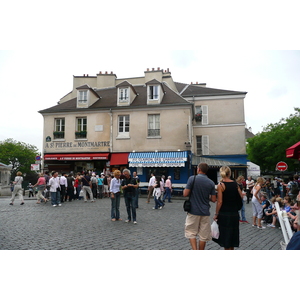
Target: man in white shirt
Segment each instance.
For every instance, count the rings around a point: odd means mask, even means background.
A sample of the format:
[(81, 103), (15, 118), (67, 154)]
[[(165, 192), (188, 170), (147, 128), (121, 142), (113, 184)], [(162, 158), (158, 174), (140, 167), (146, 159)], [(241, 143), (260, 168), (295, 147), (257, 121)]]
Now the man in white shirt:
[(145, 203), (150, 203), (150, 198), (153, 193), (154, 186), (156, 179), (155, 180), (155, 175), (152, 173), (151, 172), (151, 177), (149, 181), (148, 188), (148, 195), (147, 202)]
[(65, 200), (66, 190), (68, 185), (67, 182), (67, 178), (65, 177), (66, 173), (62, 173), (62, 175), (59, 179), (61, 190), (60, 192), (61, 202), (64, 202)]
[(60, 195), (60, 184), (57, 171), (56, 173), (55, 171), (52, 172), (52, 176), (49, 181), (51, 197), (51, 203), (53, 207), (60, 206), (61, 206)]

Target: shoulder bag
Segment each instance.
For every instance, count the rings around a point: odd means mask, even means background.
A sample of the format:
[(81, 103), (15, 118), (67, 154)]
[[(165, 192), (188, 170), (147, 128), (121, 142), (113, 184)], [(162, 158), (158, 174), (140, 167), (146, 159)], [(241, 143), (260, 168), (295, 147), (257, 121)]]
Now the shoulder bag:
[(185, 212), (190, 212), (191, 208), (191, 204), (190, 200), (191, 196), (195, 181), (196, 176), (195, 174), (194, 178), (191, 188), (189, 196), (189, 199), (184, 201), (183, 208)]

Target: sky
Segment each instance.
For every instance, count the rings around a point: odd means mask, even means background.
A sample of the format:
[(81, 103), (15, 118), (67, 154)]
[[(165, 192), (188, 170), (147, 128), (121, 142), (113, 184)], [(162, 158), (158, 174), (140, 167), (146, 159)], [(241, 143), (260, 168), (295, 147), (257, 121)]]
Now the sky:
[(283, 6), (281, 2), (257, 1), (201, 1), (187, 0), (171, 7), (167, 2), (154, 0), (144, 8), (140, 8), (139, 1), (133, 0), (104, 3), (100, 1), (62, 1), (43, 2), (34, 0), (22, 1), (16, 0), (0, 4), (3, 13), (0, 20), (0, 88), (1, 114), (0, 141), (10, 138), (37, 146), (42, 152), (43, 126), (43, 117), (37, 111), (53, 106), (73, 88), (73, 75), (78, 76), (85, 74), (94, 76), (99, 72), (112, 71), (120, 78), (143, 76), (147, 68), (171, 69), (173, 80), (184, 83), (198, 82), (206, 83), (207, 87), (247, 92), (245, 100), (245, 121), (255, 134), (262, 131), (264, 127), (294, 113), (294, 107), (300, 107), (300, 56), (298, 36), (299, 21), (297, 1), (287, 0)]

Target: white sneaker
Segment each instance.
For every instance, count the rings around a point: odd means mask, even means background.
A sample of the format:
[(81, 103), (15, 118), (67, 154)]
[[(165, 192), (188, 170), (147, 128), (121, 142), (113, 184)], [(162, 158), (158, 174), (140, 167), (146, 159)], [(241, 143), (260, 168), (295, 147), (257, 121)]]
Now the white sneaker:
[(261, 226), (257, 226), (258, 229), (266, 229), (266, 227)]
[(136, 225), (137, 223), (137, 221), (132, 222)]
[(56, 207), (58, 205), (53, 205), (53, 207)]
[(62, 204), (58, 204), (58, 206), (62, 206)]

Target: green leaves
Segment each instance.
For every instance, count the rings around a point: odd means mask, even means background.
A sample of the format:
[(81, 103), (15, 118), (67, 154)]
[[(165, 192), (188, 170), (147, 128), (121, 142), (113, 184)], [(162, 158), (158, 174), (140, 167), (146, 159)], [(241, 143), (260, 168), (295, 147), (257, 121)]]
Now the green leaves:
[(280, 161), (285, 161), (289, 166), (289, 171), (293, 171), (295, 167), (295, 160), (286, 158), (286, 149), (290, 147), (300, 141), (300, 108), (295, 108), (295, 114), (291, 114), (288, 118), (282, 119), (277, 123), (268, 125), (264, 128), (263, 132), (248, 140), (247, 151), (249, 160), (256, 164), (260, 166), (262, 171), (274, 171), (276, 164)]
[(32, 145), (21, 142), (18, 142), (12, 139), (8, 139), (0, 143), (0, 161), (7, 165), (12, 165), (12, 175), (19, 171), (23, 173), (28, 173), (31, 169), (31, 164), (35, 163), (35, 158), (38, 153), (37, 147)]

